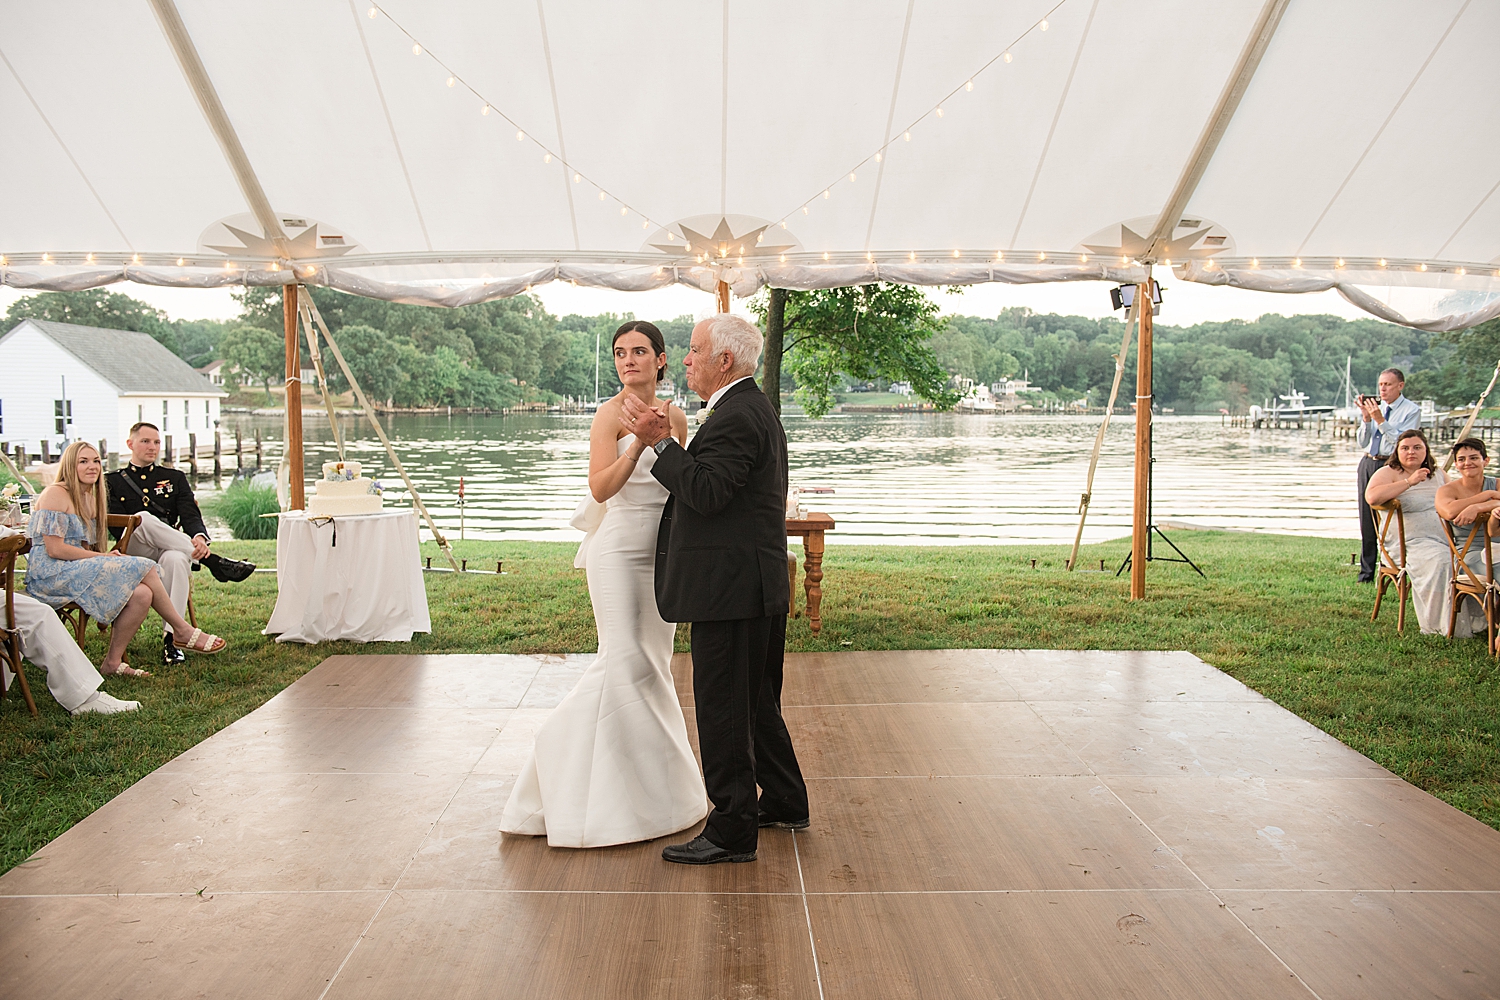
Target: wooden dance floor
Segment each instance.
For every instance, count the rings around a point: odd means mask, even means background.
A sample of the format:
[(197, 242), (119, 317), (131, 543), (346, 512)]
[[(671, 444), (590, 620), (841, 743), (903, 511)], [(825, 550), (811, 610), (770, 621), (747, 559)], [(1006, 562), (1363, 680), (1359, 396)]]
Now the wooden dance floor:
[(500, 838), (499, 814), (534, 732), (590, 659), (585, 656), (332, 656), (264, 707), (147, 777), (0, 880), (0, 998), (680, 998), (691, 1000), (945, 998), (1277, 998), (1492, 997), (1500, 995), (1500, 834), (1421, 792), (1189, 654), (1168, 652), (930, 651), (792, 655), (784, 709), (810, 785), (814, 824), (806, 834), (764, 830), (758, 863), (693, 869), (660, 861), (661, 842), (590, 851), (550, 850), (543, 840)]

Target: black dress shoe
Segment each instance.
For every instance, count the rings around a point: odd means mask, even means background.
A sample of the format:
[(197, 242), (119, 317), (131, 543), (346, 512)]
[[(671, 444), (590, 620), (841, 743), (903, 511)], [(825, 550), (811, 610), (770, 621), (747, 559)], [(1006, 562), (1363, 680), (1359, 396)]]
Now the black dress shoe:
[(705, 865), (726, 862), (737, 863), (752, 862), (756, 860), (757, 854), (755, 850), (745, 853), (733, 853), (712, 843), (703, 834), (684, 844), (672, 845), (663, 848), (662, 856), (665, 861), (683, 864)]
[(219, 582), (240, 582), (251, 576), (256, 568), (254, 564), (249, 562), (229, 559), (210, 553), (200, 561)]
[(759, 813), (758, 826), (762, 828), (772, 827), (780, 829), (796, 831), (807, 830), (810, 826), (810, 818), (794, 819), (796, 820), (777, 819), (765, 813)]
[(162, 660), (164, 665), (170, 666), (186, 663), (186, 655), (174, 645), (173, 633), (169, 632), (164, 635), (164, 644)]

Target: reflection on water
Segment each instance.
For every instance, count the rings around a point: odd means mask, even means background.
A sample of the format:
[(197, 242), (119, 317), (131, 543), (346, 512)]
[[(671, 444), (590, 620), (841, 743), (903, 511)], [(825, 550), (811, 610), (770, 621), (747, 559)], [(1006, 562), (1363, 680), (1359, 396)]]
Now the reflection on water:
[[(1098, 418), (937, 414), (835, 414), (818, 421), (791, 414), (786, 419), (793, 484), (833, 486), (835, 493), (812, 504), (837, 518), (840, 541), (933, 544), (1071, 543)], [(465, 479), (464, 527), (468, 537), (493, 539), (576, 540), (580, 534), (566, 523), (585, 492), (589, 415), (535, 415), (502, 417), (405, 415), (385, 418), (386, 430), (439, 526), (458, 535), (458, 477)], [(1258, 431), (1224, 428), (1217, 417), (1166, 417), (1155, 424), (1155, 520), (1330, 537), (1359, 537), (1353, 485), (1358, 454), (1353, 442), (1294, 431)], [(1132, 508), (1133, 420), (1117, 416), (1111, 424), (1098, 468), (1085, 542), (1128, 535)], [(348, 459), (362, 461), (368, 475), (400, 484), (379, 443), (362, 419), (343, 422)], [(337, 458), (326, 418), (305, 417), (307, 470), (315, 478), (322, 463)], [(224, 430), (231, 439), (235, 422), (262, 430), (269, 467), (279, 458), (281, 426), (279, 419), (226, 414)]]

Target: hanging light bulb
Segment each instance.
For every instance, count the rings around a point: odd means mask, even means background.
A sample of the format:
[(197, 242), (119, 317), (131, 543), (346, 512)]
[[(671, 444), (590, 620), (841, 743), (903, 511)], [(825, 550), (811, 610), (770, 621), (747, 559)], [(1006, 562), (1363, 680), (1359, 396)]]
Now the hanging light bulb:
[(648, 219), (643, 219), (642, 228), (644, 229), (649, 228), (650, 223)]
[(783, 252), (779, 258), (781, 263), (786, 263), (786, 256)]
[(1383, 268), (1387, 266), (1387, 262), (1385, 258), (1380, 258), (1377, 265)]
[(961, 255), (959, 250), (955, 249), (952, 253), (953, 258), (959, 258)]
[(1012, 62), (1013, 57), (1011, 52), (1007, 51), (1003, 55), (1003, 59), (1006, 64)]
[(422, 49), (420, 44), (413, 43), (412, 50), (413, 55), (420, 56)]
[(626, 206), (622, 205), (620, 209), (620, 215), (624, 216), (628, 214), (628, 209)]
[(1079, 259), (1079, 263), (1088, 263), (1088, 258), (1086, 254), (1080, 254)]
[[(180, 257), (176, 260), (177, 266), (181, 267), (185, 265), (185, 259)], [(44, 259), (46, 259), (45, 256), (44, 254)]]
[(1003, 251), (997, 250), (995, 256), (996, 261), (1003, 262), (1004, 258)]
[(518, 130), (516, 136), (517, 141), (522, 141), (525, 139), (525, 135), (524, 131)]
[(1456, 273), (1457, 275), (1462, 276), (1466, 274), (1466, 269), (1461, 266), (1457, 268)]
[(1293, 268), (1302, 268), (1302, 262), (1300, 257), (1298, 257), (1293, 259), (1292, 264)]
[(581, 182), (581, 173), (575, 172), (573, 179), (574, 183), (578, 183)]
[(51, 263), (51, 257), (50, 253), (44, 252), (42, 255), (42, 261), (45, 263)]
[(606, 200), (606, 194), (602, 189), (599, 193), (598, 197), (600, 201)]
[(1164, 262), (1164, 266), (1170, 268), (1173, 266), (1170, 259), (1166, 259)]
[(135, 253), (132, 258), (132, 263), (136, 264), (140, 264), (140, 253)]
[(1128, 265), (1129, 259), (1127, 256), (1122, 254), (1120, 261), (1122, 266)]
[(446, 85), (450, 88), (454, 87), (456, 83), (456, 78), (450, 74), (446, 81)]
[(822, 256), (825, 261), (830, 259), (829, 253), (825, 251)]
[(544, 163), (549, 164), (552, 162), (552, 154), (546, 152), (543, 157)]
[(801, 210), (804, 215), (805, 216), (809, 214), (809, 208), (807, 205), (803, 205)]
[(1043, 252), (1038, 252), (1037, 256), (1038, 262), (1046, 260), (1046, 254)]
[(378, 15), (378, 9), (372, 6), (368, 9), (367, 14), (370, 19), (375, 19)]
[(232, 271), (236, 265), (231, 261), (226, 261), (225, 266), (225, 271)]
[(1424, 272), (1427, 270), (1427, 266), (1425, 262), (1419, 264), (1417, 270)]
[(1049, 26), (1048, 20), (1044, 19), (1039, 22), (1039, 26), (1040, 30), (1044, 32), (1048, 30)]
[(940, 106), (936, 108), (936, 116), (941, 119), (944, 115), (944, 109)]
[(7, 262), (6, 257), (2, 254), (0, 254), (0, 266), (4, 266)]
[(487, 103), (482, 106), (480, 114), (486, 116), (490, 113), (490, 107)]
[[(274, 271), (280, 271), (280, 266), (278, 261), (272, 261), (269, 270)], [(182, 262), (179, 258), (179, 264)]]
[(906, 131), (903, 137), (905, 141), (910, 142), (911, 140), (911, 135), (910, 131)]
[(1346, 265), (1344, 259), (1340, 257), (1336, 260), (1335, 265), (1338, 268), (1342, 268)]
[(856, 180), (856, 175), (853, 171), (849, 175), (849, 181), (853, 184)]
[(787, 224), (785, 220), (780, 221), (780, 226), (783, 230), (787, 230)]
[(965, 89), (968, 92), (972, 92), (974, 88), (974, 84), (972, 78), (966, 82)]
[(86, 255), (86, 258), (85, 258), (88, 263), (93, 263), (95, 259), (95, 255), (91, 252)]
[(914, 251), (910, 251), (909, 254), (909, 261), (916, 261), (916, 255)]
[(866, 257), (868, 262), (873, 263), (874, 259), (873, 253), (867, 252)]
[(1252, 269), (1259, 269), (1259, 263), (1258, 258), (1252, 258), (1251, 265)]

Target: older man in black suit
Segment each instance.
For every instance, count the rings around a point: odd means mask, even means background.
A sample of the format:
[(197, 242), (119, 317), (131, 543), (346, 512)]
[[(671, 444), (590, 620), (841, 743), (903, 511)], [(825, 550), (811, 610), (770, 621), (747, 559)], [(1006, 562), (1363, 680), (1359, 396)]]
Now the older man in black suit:
[(695, 708), (706, 788), (713, 807), (701, 834), (689, 842), (664, 848), (663, 859), (682, 864), (755, 861), (759, 826), (801, 830), (810, 825), (807, 791), (781, 711), (785, 633), (790, 594), (786, 565), (785, 508), (788, 474), (785, 434), (775, 411), (752, 378), (764, 343), (758, 328), (738, 316), (718, 315), (696, 324), (685, 361), (688, 386), (707, 402), (698, 415), (700, 428), (685, 450), (674, 440), (664, 413), (626, 396), (621, 424), (658, 452), (651, 474), (670, 491), (659, 532), (654, 583), (658, 609), (667, 621), (690, 621)]

